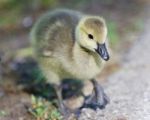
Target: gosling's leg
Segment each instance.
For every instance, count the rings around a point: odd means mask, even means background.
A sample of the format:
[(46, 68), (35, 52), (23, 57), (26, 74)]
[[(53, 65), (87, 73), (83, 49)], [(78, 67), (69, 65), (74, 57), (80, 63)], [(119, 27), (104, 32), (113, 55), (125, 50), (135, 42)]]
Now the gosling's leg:
[(80, 108), (91, 108), (95, 110), (98, 108), (102, 109), (106, 108), (104, 107), (109, 103), (109, 99), (106, 94), (105, 94), (103, 89), (101, 85), (99, 84), (98, 83), (95, 79), (92, 79), (91, 81), (93, 85), (94, 89), (93, 87), (93, 91), (91, 95), (85, 98), (85, 100), (83, 106)]
[(56, 85), (54, 86), (58, 100), (58, 104), (59, 110), (63, 116), (63, 119), (66, 120), (70, 120), (71, 114), (72, 116), (72, 111), (67, 107), (66, 106), (63, 101), (62, 94), (62, 87), (58, 85)]

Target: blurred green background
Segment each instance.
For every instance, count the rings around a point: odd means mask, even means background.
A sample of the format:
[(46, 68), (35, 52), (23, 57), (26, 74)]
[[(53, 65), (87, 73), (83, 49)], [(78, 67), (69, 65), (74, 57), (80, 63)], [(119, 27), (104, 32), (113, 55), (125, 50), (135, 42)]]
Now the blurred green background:
[[(126, 38), (127, 34), (131, 32), (135, 32), (141, 29), (143, 25), (143, 21), (142, 16), (145, 4), (146, 5), (148, 1), (149, 0), (0, 0), (0, 35), (1, 39), (0, 42), (4, 40), (2, 39), (6, 37), (11, 37), (15, 35), (19, 35), (29, 33), (29, 31), (36, 19), (43, 13), (48, 10), (51, 10), (57, 8), (68, 8), (82, 11), (86, 13), (95, 14), (102, 16), (106, 19), (109, 30), (108, 36), (112, 45), (116, 47), (115, 45), (121, 40), (120, 37), (123, 36)], [(127, 42), (131, 42), (128, 38)]]

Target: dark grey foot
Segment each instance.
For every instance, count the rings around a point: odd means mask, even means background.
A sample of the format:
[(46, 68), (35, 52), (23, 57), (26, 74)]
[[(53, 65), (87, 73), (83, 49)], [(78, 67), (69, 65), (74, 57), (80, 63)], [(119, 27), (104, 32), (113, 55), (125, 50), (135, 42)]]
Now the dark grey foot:
[(103, 89), (99, 83), (98, 85), (98, 82), (96, 80), (92, 79), (91, 82), (92, 82), (94, 87), (93, 92), (90, 96), (86, 97), (85, 96), (85, 100), (83, 106), (80, 108), (91, 108), (95, 110), (98, 108), (100, 109), (104, 109), (105, 107), (109, 102), (110, 101), (106, 94), (105, 94)]

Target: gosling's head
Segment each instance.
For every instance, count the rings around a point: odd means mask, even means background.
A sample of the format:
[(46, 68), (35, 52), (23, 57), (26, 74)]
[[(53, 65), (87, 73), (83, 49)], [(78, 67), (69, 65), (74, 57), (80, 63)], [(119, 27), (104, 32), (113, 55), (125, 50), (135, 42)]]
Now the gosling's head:
[(78, 44), (83, 48), (84, 48), (89, 51), (95, 52), (95, 53), (100, 55), (100, 57), (106, 61), (109, 60), (109, 56), (106, 46), (105, 41), (106, 43), (107, 33), (107, 29), (104, 19), (100, 17), (96, 16), (85, 16), (87, 17), (83, 17), (78, 24), (78, 26), (76, 28), (75, 36), (77, 44)]

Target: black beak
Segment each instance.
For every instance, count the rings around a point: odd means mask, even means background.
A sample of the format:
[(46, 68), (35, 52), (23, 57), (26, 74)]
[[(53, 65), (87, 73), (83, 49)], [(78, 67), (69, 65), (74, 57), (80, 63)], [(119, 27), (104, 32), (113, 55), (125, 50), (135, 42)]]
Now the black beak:
[(106, 43), (102, 44), (97, 43), (97, 47), (98, 46), (96, 50), (96, 51), (101, 57), (103, 59), (106, 61), (110, 60), (109, 59), (109, 55), (105, 44)]

